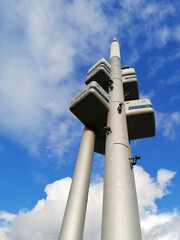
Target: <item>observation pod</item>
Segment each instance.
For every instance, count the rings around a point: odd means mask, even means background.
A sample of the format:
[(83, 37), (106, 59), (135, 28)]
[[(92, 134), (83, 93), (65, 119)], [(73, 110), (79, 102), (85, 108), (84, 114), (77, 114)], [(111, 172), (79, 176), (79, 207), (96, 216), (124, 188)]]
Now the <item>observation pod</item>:
[(107, 59), (103, 58), (97, 62), (94, 66), (89, 69), (88, 74), (85, 81), (85, 84), (89, 84), (90, 82), (95, 81), (107, 92), (108, 92), (108, 86), (110, 77), (111, 67), (111, 66)]
[[(103, 58), (97, 62), (88, 72), (88, 74), (86, 78), (85, 83), (88, 84), (92, 81), (96, 81), (106, 92), (108, 92), (110, 84), (110, 80), (111, 66), (109, 62), (104, 58)], [(134, 68), (130, 68), (127, 66), (121, 68), (122, 72), (122, 77), (123, 87), (125, 99), (126, 101), (139, 99), (138, 81), (137, 80), (136, 74)]]
[(155, 115), (153, 107), (150, 100), (148, 99), (140, 99), (142, 100), (137, 100), (125, 102), (125, 108), (127, 121), (129, 138), (131, 140), (143, 138), (151, 137), (155, 136), (156, 132), (155, 121)]
[(96, 135), (95, 146), (94, 151), (98, 153), (103, 154), (105, 153), (105, 133), (104, 128), (106, 125), (107, 113), (109, 109), (109, 103), (110, 99), (109, 95), (98, 83), (93, 81), (84, 88), (74, 97), (70, 106), (70, 110), (86, 127), (91, 128), (95, 131)]
[(139, 99), (139, 94), (138, 83), (136, 75), (134, 68), (130, 68), (127, 66), (123, 67), (121, 67), (122, 78), (124, 94), (125, 98), (125, 101), (135, 100)]

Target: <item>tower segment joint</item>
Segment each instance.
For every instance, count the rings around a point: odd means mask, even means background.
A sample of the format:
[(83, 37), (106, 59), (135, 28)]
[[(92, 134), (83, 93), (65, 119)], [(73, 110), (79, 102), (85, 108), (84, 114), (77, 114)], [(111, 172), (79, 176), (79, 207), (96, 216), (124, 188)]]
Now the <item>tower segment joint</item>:
[(117, 144), (122, 145), (129, 149), (129, 146), (127, 144), (119, 142), (113, 142), (113, 144)]

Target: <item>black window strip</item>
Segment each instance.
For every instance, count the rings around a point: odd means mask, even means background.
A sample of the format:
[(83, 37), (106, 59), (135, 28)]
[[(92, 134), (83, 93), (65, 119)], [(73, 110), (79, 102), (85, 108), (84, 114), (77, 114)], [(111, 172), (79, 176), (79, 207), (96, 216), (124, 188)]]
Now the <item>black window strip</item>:
[(153, 108), (151, 104), (148, 104), (146, 105), (132, 106), (131, 106), (127, 109), (132, 110), (138, 109), (149, 108)]

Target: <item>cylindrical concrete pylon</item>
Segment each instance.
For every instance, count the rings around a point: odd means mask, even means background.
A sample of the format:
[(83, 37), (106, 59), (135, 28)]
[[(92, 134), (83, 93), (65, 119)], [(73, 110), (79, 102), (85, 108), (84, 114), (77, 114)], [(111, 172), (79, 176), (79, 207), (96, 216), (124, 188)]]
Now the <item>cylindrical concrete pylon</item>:
[(130, 166), (129, 158), (131, 157), (130, 143), (129, 143), (125, 109), (123, 87), (120, 60), (120, 52), (118, 43), (115, 38), (111, 45), (110, 62), (111, 60), (111, 80), (112, 86), (109, 93), (111, 100), (110, 104), (111, 106), (107, 118), (107, 127), (110, 128), (106, 138), (105, 163), (104, 184), (103, 207), (102, 227), (101, 240), (141, 240), (141, 234), (137, 201), (133, 170)]
[(82, 240), (83, 236), (84, 224), (85, 220), (86, 210), (88, 195), (90, 179), (92, 162), (94, 149), (95, 139), (95, 133), (91, 130), (85, 127), (83, 133), (81, 142), (77, 159), (73, 177), (71, 186), (68, 199), (64, 216), (59, 237), (59, 240)]

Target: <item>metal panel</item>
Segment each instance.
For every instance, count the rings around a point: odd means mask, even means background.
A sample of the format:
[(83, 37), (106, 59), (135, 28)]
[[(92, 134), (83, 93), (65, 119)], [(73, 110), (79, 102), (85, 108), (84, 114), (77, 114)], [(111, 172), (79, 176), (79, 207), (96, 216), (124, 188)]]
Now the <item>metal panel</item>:
[(150, 137), (156, 136), (155, 135), (156, 131), (155, 122), (155, 114), (150, 100), (148, 99), (143, 99), (141, 100), (137, 100), (133, 101), (125, 102), (125, 106), (127, 119), (129, 138), (131, 140)]

